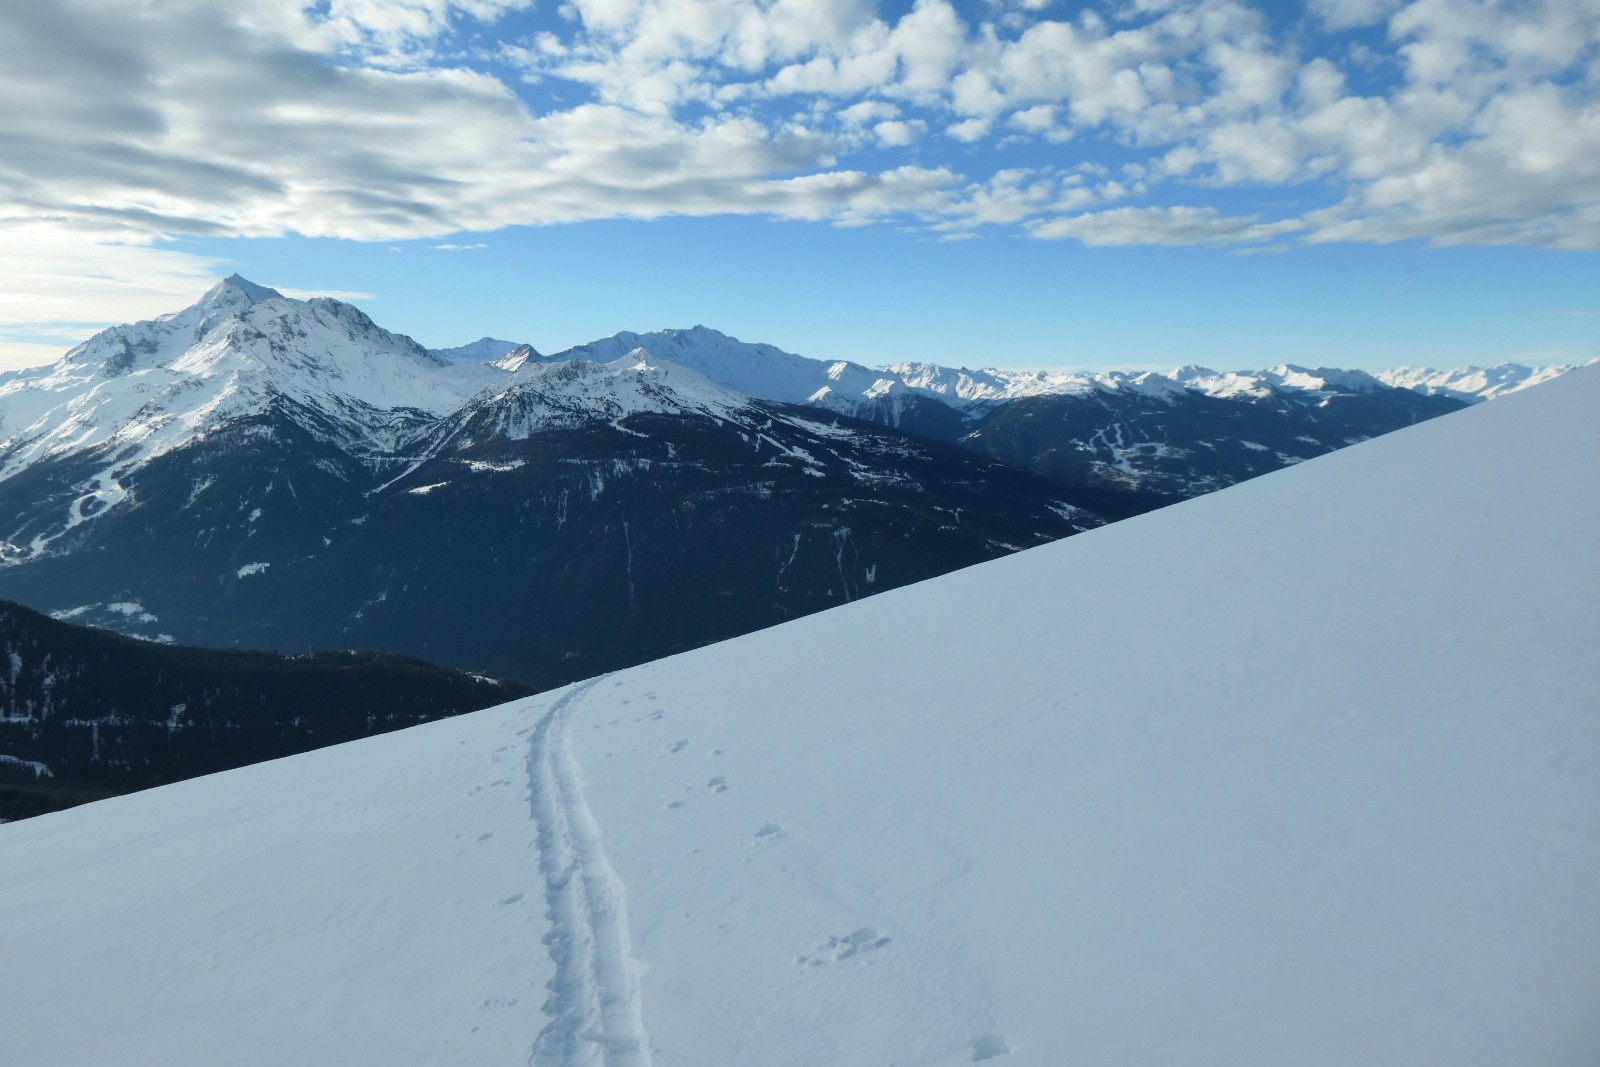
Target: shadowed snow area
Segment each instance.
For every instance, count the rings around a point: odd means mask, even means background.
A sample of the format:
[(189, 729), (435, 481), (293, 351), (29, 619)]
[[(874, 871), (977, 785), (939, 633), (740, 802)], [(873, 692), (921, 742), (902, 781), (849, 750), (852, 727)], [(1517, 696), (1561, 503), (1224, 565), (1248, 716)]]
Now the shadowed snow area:
[(0, 1049), (16, 1064), (134, 1065), (354, 1063), (584, 1067), (922, 1065), (1589, 1065), (1600, 1046), (1600, 685), (1592, 669), (1599, 632), (1600, 367), (1139, 518), (701, 650), (446, 722), (0, 827)]

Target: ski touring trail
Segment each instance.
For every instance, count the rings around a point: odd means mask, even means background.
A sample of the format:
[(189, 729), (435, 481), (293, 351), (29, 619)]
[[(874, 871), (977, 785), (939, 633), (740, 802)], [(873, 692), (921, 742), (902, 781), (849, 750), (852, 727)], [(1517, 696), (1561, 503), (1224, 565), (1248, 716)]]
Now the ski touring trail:
[(544, 1009), (548, 1021), (536, 1039), (530, 1061), (532, 1067), (652, 1067), (651, 1045), (644, 1024), (638, 975), (631, 948), (624, 886), (603, 851), (600, 831), (585, 801), (580, 771), (569, 750), (568, 721), (571, 711), (604, 676), (579, 684), (555, 701), (533, 732), (528, 758), (532, 816), (536, 823), (539, 860), (551, 928), (544, 940), (557, 970)]

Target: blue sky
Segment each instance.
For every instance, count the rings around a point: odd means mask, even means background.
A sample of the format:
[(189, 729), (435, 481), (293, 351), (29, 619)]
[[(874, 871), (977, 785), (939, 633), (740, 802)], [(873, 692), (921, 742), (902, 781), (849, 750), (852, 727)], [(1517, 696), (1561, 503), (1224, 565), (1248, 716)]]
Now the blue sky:
[(289, 291), (346, 294), (382, 324), (439, 347), (490, 334), (554, 350), (613, 332), (699, 323), (815, 356), (1002, 366), (1267, 365), (1283, 361), (1351, 366), (1574, 361), (1600, 356), (1600, 3), (1595, 0), (1330, 0), (1267, 6), (1224, 0), (874, 2), (863, 0), (335, 0), (331, 2), (164, 0), (138, 12), (117, 0), (67, 0), (0, 13), (0, 96), (17, 103), (0, 122), (0, 365), (47, 361), (98, 326), (177, 309), (230, 270)]

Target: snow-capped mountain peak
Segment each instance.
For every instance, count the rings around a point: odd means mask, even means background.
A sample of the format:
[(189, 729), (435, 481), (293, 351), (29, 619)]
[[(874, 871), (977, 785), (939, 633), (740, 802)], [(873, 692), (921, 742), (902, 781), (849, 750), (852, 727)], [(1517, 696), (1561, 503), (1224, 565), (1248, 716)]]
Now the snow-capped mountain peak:
[(695, 413), (729, 419), (748, 406), (749, 398), (718, 386), (693, 369), (659, 357), (640, 346), (605, 364), (579, 359), (521, 364), (513, 374), (513, 383), (504, 396), (517, 392), (542, 399), (551, 411), (568, 418), (576, 416), (614, 420), (640, 413), (678, 414)]
[(514, 353), (526, 349), (534, 359), (540, 356), (530, 345), (485, 336), (477, 340), (461, 346), (445, 349), (431, 349), (432, 353), (453, 363), (486, 363), (498, 361)]
[(488, 365), (507, 372), (515, 373), (531, 361), (538, 362), (541, 358), (540, 354), (530, 345), (520, 345), (487, 362)]
[(1264, 373), (1280, 387), (1316, 393), (1340, 392), (1353, 393), (1371, 392), (1383, 387), (1382, 383), (1371, 375), (1361, 371), (1326, 368), (1308, 368), (1291, 364), (1284, 364)]
[(751, 344), (701, 325), (686, 329), (668, 329), (646, 334), (624, 332), (556, 354), (553, 359), (581, 358), (607, 364), (638, 348), (678, 365), (695, 371), (720, 386), (750, 397), (782, 403), (804, 403), (824, 385), (850, 396), (861, 396), (884, 375), (858, 364), (808, 358), (765, 344)]
[(286, 299), (282, 293), (269, 287), (260, 285), (244, 278), (236, 272), (221, 281), (204, 295), (199, 302), (199, 306), (208, 307), (235, 306), (241, 303), (252, 303)]
[(408, 337), (382, 329), (356, 307), (327, 297), (298, 301), (234, 275), (217, 284), (192, 306), (159, 318), (106, 329), (75, 348), (55, 364), (22, 372), (0, 383), (0, 480), (41, 461), (81, 457), (94, 469), (80, 485), (93, 506), (70, 508), (66, 528), (106, 510), (102, 505), (122, 498), (121, 482), (132, 470), (233, 420), (263, 414), (284, 402), (318, 413), (320, 433), (332, 432), (359, 450), (362, 439), (392, 438), (394, 410), (445, 414), (500, 375), (486, 367), (453, 367)]

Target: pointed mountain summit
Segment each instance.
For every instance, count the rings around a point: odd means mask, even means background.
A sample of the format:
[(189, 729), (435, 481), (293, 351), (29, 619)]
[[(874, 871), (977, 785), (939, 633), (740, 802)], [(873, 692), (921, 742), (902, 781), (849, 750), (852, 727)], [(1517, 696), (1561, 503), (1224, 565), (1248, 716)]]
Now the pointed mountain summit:
[(21, 373), (0, 384), (0, 479), (42, 460), (99, 457), (108, 485), (162, 453), (189, 443), (222, 424), (292, 405), (322, 422), (322, 431), (350, 442), (392, 437), (394, 410), (442, 413), (453, 409), (497, 373), (485, 368), (453, 368), (410, 338), (384, 330), (354, 306), (330, 298), (292, 299), (234, 274), (218, 283), (191, 307), (155, 319), (106, 329), (67, 353), (59, 363)]
[(204, 306), (215, 306), (224, 302), (233, 303), (242, 298), (245, 302), (259, 302), (286, 299), (280, 291), (248, 281), (236, 272), (229, 275), (206, 293), (199, 303)]

